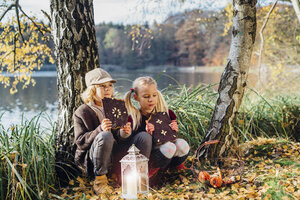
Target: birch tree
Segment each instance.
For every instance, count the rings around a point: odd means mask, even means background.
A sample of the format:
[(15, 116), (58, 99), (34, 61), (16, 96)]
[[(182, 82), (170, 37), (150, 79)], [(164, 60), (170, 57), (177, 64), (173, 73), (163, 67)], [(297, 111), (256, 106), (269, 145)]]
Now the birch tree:
[(217, 157), (224, 155), (229, 146), (238, 146), (238, 136), (234, 128), (236, 119), (243, 97), (245, 88), (247, 84), (247, 79), (251, 56), (256, 34), (256, 0), (233, 0), (233, 17), (232, 40), (230, 48), (230, 51), (226, 66), (221, 78), (218, 90), (218, 97), (212, 118), (207, 132), (202, 143), (211, 140), (217, 139), (223, 142), (216, 145), (207, 146), (200, 151), (198, 155), (201, 157), (206, 157), (210, 158)]
[(59, 161), (72, 161), (75, 145), (73, 144), (74, 138), (72, 116), (77, 107), (81, 104), (80, 95), (85, 88), (84, 77), (87, 71), (91, 70), (100, 66), (95, 30), (93, 3), (93, 0), (73, 0), (69, 1), (65, 0), (55, 1), (57, 0), (51, 0), (50, 6), (51, 8), (51, 16), (52, 22), (51, 27), (55, 48), (57, 76), (58, 94), (58, 115), (56, 135), (56, 146), (57, 150), (56, 159)]
[(300, 24), (300, 0), (291, 0), (292, 4), (296, 14)]

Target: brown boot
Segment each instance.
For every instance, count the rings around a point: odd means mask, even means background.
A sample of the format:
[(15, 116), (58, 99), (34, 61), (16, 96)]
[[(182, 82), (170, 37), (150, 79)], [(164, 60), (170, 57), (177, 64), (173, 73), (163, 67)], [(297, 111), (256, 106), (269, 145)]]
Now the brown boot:
[(94, 181), (93, 188), (96, 194), (101, 195), (99, 194), (107, 193), (111, 193), (112, 191), (112, 190), (108, 184), (107, 176), (105, 175), (101, 175), (103, 176), (96, 176), (95, 180)]

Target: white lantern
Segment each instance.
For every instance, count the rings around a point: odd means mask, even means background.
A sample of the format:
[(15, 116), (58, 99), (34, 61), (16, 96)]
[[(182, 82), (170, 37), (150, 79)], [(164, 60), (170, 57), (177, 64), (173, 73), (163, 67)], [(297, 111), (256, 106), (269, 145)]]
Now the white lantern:
[(134, 144), (128, 149), (128, 154), (121, 159), (121, 166), (122, 188), (122, 197), (126, 199), (137, 199), (137, 194), (140, 193), (144, 194), (149, 192), (149, 188), (148, 167), (148, 158), (141, 154), (139, 154), (139, 150)]

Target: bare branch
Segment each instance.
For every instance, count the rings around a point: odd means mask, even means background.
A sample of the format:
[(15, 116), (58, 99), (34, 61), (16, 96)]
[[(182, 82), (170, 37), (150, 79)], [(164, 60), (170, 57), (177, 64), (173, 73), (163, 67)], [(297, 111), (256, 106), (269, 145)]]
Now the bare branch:
[(19, 32), (23, 42), (25, 42), (22, 32), (21, 25), (20, 24), (19, 9), (18, 8), (19, 4), (19, 0), (16, 0), (15, 3), (15, 8), (17, 20), (18, 28)]
[(52, 21), (51, 18), (47, 12), (43, 10), (40, 11), (46, 16), (50, 23), (51, 25)]
[(264, 46), (264, 43), (263, 32), (266, 26), (269, 19), (270, 15), (274, 9), (278, 2), (278, 0), (275, 0), (272, 6), (267, 14), (266, 18), (261, 28), (259, 33), (260, 35), (261, 42), (259, 54), (258, 66), (259, 74), (259, 81), (261, 77), (261, 66), (262, 54)]
[(22, 13), (33, 23), (35, 27), (37, 27), (41, 34), (44, 36), (44, 33), (40, 30), (43, 30), (49, 33), (51, 33), (51, 32), (44, 28), (42, 29), (33, 21), (31, 17), (28, 16), (23, 10), (19, 4), (18, 6), (19, 8)]
[(1, 16), (0, 19), (0, 22), (2, 20), (8, 11), (10, 11), (14, 6), (15, 8), (15, 3), (11, 4), (4, 12)]
[(16, 56), (16, 38), (17, 34), (15, 34), (13, 40), (13, 70), (15, 71)]

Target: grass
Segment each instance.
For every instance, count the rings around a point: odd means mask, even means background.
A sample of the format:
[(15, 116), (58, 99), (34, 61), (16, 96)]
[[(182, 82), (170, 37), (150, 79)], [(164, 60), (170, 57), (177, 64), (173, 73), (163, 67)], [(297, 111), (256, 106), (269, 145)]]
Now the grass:
[[(5, 129), (3, 124), (0, 123), (0, 200), (13, 199), (50, 199), (49, 195), (58, 199), (65, 199), (56, 195), (59, 187), (55, 172), (55, 148), (54, 144), (55, 128), (55, 122), (48, 120), (51, 125), (52, 129), (44, 129), (41, 125), (41, 118), (48, 118), (43, 112), (30, 120), (22, 120), (21, 124), (14, 125), (9, 128)], [(291, 96), (266, 97), (258, 94), (251, 89), (248, 94), (245, 95), (236, 124), (236, 129), (239, 133), (241, 142), (250, 142), (260, 137), (271, 138), (275, 137), (286, 139), (284, 140), (278, 140), (276, 144), (284, 148), (289, 141), (299, 140), (300, 124), (300, 96)], [(178, 118), (180, 137), (185, 138), (192, 147), (192, 151), (196, 149), (203, 138), (208, 128), (213, 112), (217, 97), (217, 93), (212, 89), (212, 85), (208, 85), (188, 88), (187, 87), (178, 85), (177, 88), (171, 87), (162, 91), (169, 105), (170, 109), (174, 110)], [(266, 152), (271, 152), (274, 150), (274, 144), (264, 143), (253, 148), (251, 153), (255, 155), (264, 157)], [(298, 168), (300, 163), (285, 157), (277, 158), (274, 162), (282, 167), (291, 166)], [(276, 185), (279, 180), (275, 180), (271, 178), (263, 180), (270, 185), (274, 185), (271, 187), (282, 191), (282, 185)], [(265, 194), (271, 195), (272, 199), (276, 199), (288, 194), (274, 193), (272, 189)], [(71, 199), (77, 198), (82, 199), (89, 199), (82, 193), (73, 198), (72, 195), (64, 198)], [(254, 168), (262, 161), (254, 160), (247, 164)], [(180, 193), (186, 189), (178, 188), (174, 192)], [(278, 152), (272, 152), (276, 157), (281, 148), (277, 148)], [(216, 193), (223, 193), (223, 190), (215, 190)], [(228, 194), (235, 194), (234, 189)], [(169, 185), (171, 191), (174, 185)], [(0, 114), (0, 120), (4, 116)], [(191, 188), (196, 185), (190, 185)]]
[[(241, 142), (249, 141), (259, 137), (274, 137), (300, 141), (300, 136), (298, 133), (300, 132), (300, 96), (294, 95), (282, 95), (274, 97), (267, 97), (260, 95), (255, 91), (250, 89), (245, 96), (237, 119), (235, 128), (239, 133)], [(184, 86), (179, 86), (176, 88), (167, 89), (164, 91), (165, 97), (170, 109), (174, 110), (178, 117), (179, 129), (181, 136), (187, 140), (194, 150), (200, 142), (201, 142), (208, 128), (211, 119), (218, 94), (212, 89), (213, 85), (209, 85), (205, 86), (201, 86), (188, 88)]]
[(6, 130), (2, 124), (0, 126), (0, 169), (1, 167), (0, 176), (0, 200), (9, 199), (47, 199), (47, 196), (50, 191), (54, 191), (57, 186), (57, 182), (54, 169), (55, 164), (54, 151), (54, 128), (50, 130), (41, 129), (41, 126), (39, 122), (41, 117), (47, 117), (42, 113), (30, 120), (22, 120), (21, 125), (13, 125)]

